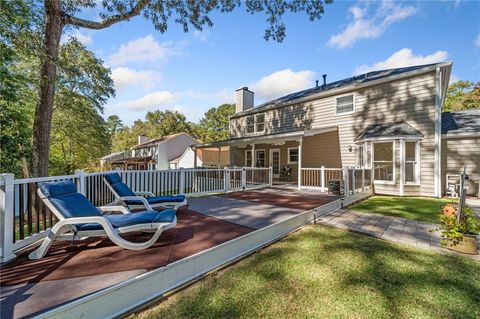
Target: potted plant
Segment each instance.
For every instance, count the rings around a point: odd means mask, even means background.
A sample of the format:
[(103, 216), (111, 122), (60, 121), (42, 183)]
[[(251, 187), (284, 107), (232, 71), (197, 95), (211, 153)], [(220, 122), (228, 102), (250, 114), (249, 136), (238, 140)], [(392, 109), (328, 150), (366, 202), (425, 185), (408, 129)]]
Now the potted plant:
[(471, 208), (465, 207), (462, 211), (460, 218), (458, 218), (457, 214), (443, 214), (441, 217), (441, 224), (440, 228), (442, 232), (442, 237), (441, 244), (454, 251), (467, 254), (478, 254), (477, 243), (477, 236), (480, 232), (480, 221)]

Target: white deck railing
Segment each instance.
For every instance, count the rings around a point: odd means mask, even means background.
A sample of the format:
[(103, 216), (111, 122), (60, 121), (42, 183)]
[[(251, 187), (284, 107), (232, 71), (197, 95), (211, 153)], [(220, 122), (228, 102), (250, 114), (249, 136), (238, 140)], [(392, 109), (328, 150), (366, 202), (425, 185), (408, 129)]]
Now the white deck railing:
[[(97, 206), (106, 205), (114, 201), (114, 196), (103, 180), (104, 175), (110, 172), (86, 173), (82, 171), (76, 171), (74, 175), (57, 176), (23, 179), (15, 179), (13, 174), (0, 174), (0, 260), (5, 261), (15, 257), (14, 253), (31, 244), (45, 237), (49, 230), (57, 221), (55, 217), (42, 202), (36, 192), (39, 183), (48, 181), (71, 180), (77, 185), (78, 190)], [(252, 189), (272, 186), (272, 173), (271, 168), (257, 168), (245, 167), (243, 168), (217, 168), (162, 170), (118, 171), (125, 183), (135, 191), (149, 191), (158, 196), (172, 194), (183, 194), (190, 196)]]
[(367, 168), (343, 167), (345, 168), (327, 168), (323, 166), (319, 168), (301, 168), (300, 187), (304, 189), (315, 189), (324, 192), (328, 191), (329, 182), (334, 181), (340, 181), (343, 186), (343, 194), (348, 195), (357, 193), (371, 187), (371, 169)]

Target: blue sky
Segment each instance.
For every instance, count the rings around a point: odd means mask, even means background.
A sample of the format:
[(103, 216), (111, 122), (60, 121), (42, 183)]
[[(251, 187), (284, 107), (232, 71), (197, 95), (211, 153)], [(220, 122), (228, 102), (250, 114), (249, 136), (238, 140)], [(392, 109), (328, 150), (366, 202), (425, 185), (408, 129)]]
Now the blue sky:
[[(247, 14), (243, 6), (229, 14), (212, 14), (214, 26), (199, 32), (184, 33), (180, 25), (171, 23), (165, 34), (157, 33), (149, 21), (139, 17), (100, 31), (80, 29), (67, 31), (84, 43), (111, 68), (117, 91), (116, 97), (110, 100), (105, 108), (105, 116), (117, 113), (126, 125), (144, 116), (147, 111), (171, 109), (183, 112), (189, 120), (196, 122), (208, 108), (227, 102), (233, 102), (234, 89), (246, 85), (255, 92), (255, 104), (289, 93), (314, 86), (317, 79), (321, 80), (323, 72), (329, 75), (326, 81), (333, 81), (375, 69), (381, 69), (449, 60), (454, 60), (452, 80), (463, 79), (480, 82), (480, 1), (369, 2), (337, 1), (325, 7), (325, 14), (320, 21), (311, 22), (302, 14), (285, 16), (288, 37), (281, 43), (264, 40), (265, 16)], [(98, 12), (90, 10), (82, 13), (78, 16), (90, 18), (97, 16)]]

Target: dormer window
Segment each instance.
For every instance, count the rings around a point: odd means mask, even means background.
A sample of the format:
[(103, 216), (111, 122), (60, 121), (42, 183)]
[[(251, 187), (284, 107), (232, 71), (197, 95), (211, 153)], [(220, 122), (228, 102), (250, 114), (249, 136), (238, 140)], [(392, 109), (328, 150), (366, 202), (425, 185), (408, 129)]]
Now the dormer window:
[(354, 94), (348, 94), (350, 95), (341, 96), (336, 98), (336, 113), (337, 115), (342, 114), (346, 114), (353, 113), (354, 111)]

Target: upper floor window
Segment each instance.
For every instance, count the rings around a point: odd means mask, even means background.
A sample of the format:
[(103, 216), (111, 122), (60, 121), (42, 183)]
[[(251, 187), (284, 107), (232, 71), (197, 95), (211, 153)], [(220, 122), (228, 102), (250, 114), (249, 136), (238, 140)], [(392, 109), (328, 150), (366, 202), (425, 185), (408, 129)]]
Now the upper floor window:
[(265, 114), (260, 114), (256, 115), (256, 133), (264, 132), (265, 130)]
[(355, 95), (352, 94), (343, 96), (336, 98), (336, 114), (340, 114), (353, 113), (354, 111), (354, 96)]
[(255, 117), (253, 116), (247, 116), (246, 119), (246, 132), (250, 134), (255, 132)]
[(265, 115), (263, 112), (262, 114), (258, 114), (249, 116), (246, 117), (246, 134), (263, 133), (265, 130)]

